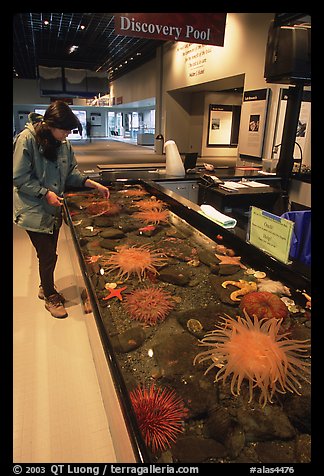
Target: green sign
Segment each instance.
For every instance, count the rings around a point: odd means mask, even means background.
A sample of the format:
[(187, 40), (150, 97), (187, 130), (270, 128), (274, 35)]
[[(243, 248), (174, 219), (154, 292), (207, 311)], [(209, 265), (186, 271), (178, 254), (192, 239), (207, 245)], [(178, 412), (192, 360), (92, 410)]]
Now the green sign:
[(251, 209), (250, 225), (249, 230), (249, 237), (248, 241), (253, 245), (277, 259), (287, 264), (289, 260), (289, 255), (294, 222), (277, 216), (252, 206)]

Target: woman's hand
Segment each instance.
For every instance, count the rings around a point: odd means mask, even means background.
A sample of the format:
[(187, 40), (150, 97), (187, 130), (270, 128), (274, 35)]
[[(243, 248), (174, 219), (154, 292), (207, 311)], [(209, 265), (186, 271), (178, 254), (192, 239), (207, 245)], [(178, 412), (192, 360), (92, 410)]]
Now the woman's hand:
[(91, 188), (95, 188), (107, 199), (109, 199), (110, 193), (109, 189), (105, 186), (97, 182), (90, 179), (87, 179), (84, 185), (87, 187)]
[(101, 184), (96, 182), (96, 188), (99, 192), (100, 193), (108, 200), (110, 195), (110, 193), (109, 189)]
[(63, 205), (63, 198), (56, 195), (56, 193), (49, 190), (48, 190), (46, 194), (45, 193), (45, 198), (48, 204), (57, 207), (59, 207)]

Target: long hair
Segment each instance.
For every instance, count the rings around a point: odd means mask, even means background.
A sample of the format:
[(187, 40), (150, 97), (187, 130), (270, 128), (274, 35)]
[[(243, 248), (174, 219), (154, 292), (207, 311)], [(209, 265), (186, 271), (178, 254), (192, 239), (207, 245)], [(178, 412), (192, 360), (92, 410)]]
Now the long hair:
[(48, 160), (53, 161), (57, 160), (57, 151), (61, 143), (54, 138), (51, 131), (51, 127), (67, 130), (72, 130), (76, 128), (82, 129), (80, 122), (66, 103), (59, 100), (52, 103), (47, 109), (41, 122), (34, 124), (36, 135), (36, 140), (39, 145), (42, 146), (43, 154)]

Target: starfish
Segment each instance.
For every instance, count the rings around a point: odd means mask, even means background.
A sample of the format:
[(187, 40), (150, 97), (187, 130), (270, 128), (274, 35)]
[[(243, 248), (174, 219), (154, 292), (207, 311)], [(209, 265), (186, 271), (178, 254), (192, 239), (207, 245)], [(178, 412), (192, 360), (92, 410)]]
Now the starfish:
[(222, 283), (222, 287), (227, 288), (227, 285), (232, 285), (239, 288), (237, 291), (233, 291), (230, 295), (230, 299), (234, 301), (240, 301), (240, 299), (242, 299), (237, 296), (242, 296), (252, 291), (257, 291), (257, 286), (256, 282), (252, 281), (247, 282), (249, 281), (241, 280), (237, 281), (225, 281)]
[(91, 256), (87, 256), (85, 259), (86, 262), (90, 264), (95, 263), (104, 255), (93, 255)]
[(240, 262), (241, 258), (240, 256), (235, 256), (231, 257), (231, 256), (215, 254), (216, 257), (220, 260), (220, 264), (234, 264), (239, 266), (244, 269), (247, 267)]
[(125, 290), (128, 287), (126, 286), (125, 286), (121, 288), (109, 289), (109, 294), (103, 298), (103, 300), (107, 300), (113, 298), (113, 297), (117, 297), (121, 302), (123, 298), (121, 292)]

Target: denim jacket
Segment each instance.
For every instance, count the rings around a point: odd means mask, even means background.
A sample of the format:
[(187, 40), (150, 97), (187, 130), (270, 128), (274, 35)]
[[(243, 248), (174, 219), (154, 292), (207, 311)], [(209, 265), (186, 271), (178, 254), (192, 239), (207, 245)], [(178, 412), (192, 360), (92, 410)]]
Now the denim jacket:
[(61, 207), (55, 207), (48, 204), (45, 195), (48, 189), (62, 197), (67, 187), (82, 187), (87, 178), (78, 169), (73, 150), (69, 141), (62, 142), (58, 149), (58, 159), (53, 162), (45, 158), (42, 152), (42, 147), (37, 144), (34, 127), (31, 123), (27, 123), (24, 130), (17, 135), (14, 140), (13, 171), (14, 194), (13, 201), (14, 223), (27, 230), (45, 233), (53, 233), (54, 226), (60, 223)]

